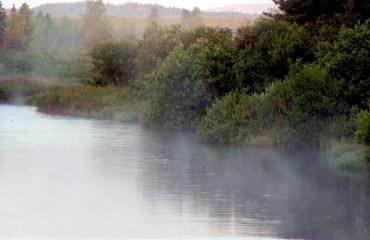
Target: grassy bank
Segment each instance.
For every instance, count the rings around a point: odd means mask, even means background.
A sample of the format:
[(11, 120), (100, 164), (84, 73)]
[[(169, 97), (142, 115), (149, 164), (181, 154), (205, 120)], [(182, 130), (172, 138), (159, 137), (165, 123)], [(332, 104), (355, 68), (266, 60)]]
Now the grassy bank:
[(48, 91), (57, 85), (53, 80), (48, 79), (40, 77), (35, 77), (19, 75), (14, 76), (0, 76), (0, 103), (10, 103), (21, 104), (25, 103), (25, 99), (30, 96), (44, 92)]
[(139, 111), (141, 104), (137, 101), (134, 100), (134, 98), (128, 89), (124, 87), (107, 87), (83, 86), (76, 86), (74, 87), (57, 88), (46, 92), (38, 94), (30, 98), (31, 103), (37, 107), (39, 111), (50, 114), (58, 114), (82, 117), (100, 119), (129, 122), (139, 120)]

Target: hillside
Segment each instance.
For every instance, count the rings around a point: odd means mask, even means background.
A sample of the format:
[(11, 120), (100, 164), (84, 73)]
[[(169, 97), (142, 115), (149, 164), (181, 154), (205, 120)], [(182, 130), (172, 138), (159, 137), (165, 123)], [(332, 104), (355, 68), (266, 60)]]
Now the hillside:
[[(182, 9), (173, 7), (166, 7), (155, 4), (126, 3), (119, 5), (107, 4), (106, 6), (108, 15), (112, 16), (129, 17), (141, 18), (145, 18), (149, 15), (150, 11), (154, 8), (158, 9), (161, 17), (166, 18), (177, 18), (181, 15)], [(77, 2), (75, 3), (64, 3), (46, 4), (33, 8), (33, 11), (36, 13), (41, 12), (46, 14), (46, 13), (54, 17), (70, 16), (72, 17), (77, 16), (81, 16), (84, 12), (85, 6), (85, 2)], [(258, 15), (254, 14), (239, 13), (234, 11), (203, 11), (202, 13), (205, 18), (254, 18)]]

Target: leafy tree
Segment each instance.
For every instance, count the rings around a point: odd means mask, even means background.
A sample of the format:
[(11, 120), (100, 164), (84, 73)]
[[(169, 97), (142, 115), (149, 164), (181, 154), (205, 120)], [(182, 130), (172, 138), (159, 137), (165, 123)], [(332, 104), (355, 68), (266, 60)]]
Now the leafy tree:
[(2, 50), (5, 36), (6, 26), (6, 14), (5, 10), (2, 5), (2, 3), (0, 0), (0, 53), (1, 51)]
[(163, 62), (157, 70), (151, 74), (149, 81), (150, 94), (149, 105), (145, 117), (145, 122), (151, 126), (162, 127), (168, 129), (192, 129), (195, 123), (205, 112), (206, 108), (210, 106), (215, 99), (223, 92), (231, 88), (232, 83), (228, 75), (231, 71), (233, 59), (232, 50), (222, 45), (210, 45), (203, 43), (194, 43), (188, 47), (180, 46), (175, 49)]
[(93, 47), (97, 43), (99, 43), (111, 40), (113, 39), (111, 27), (107, 18), (106, 13), (106, 9), (102, 0), (86, 0), (85, 12), (82, 18), (83, 24), (84, 35), (83, 44), (85, 49), (89, 49)]
[(167, 57), (168, 55), (175, 47), (181, 43), (183, 31), (178, 26), (174, 26), (166, 27), (168, 26), (150, 25), (145, 31), (141, 40), (138, 41), (138, 52), (137, 61), (138, 75), (142, 76), (148, 73), (157, 67), (163, 59)]
[(182, 10), (181, 19), (181, 26), (188, 30), (194, 29), (203, 25), (203, 18), (202, 18), (200, 9), (195, 7), (192, 11), (191, 11), (184, 9)]
[(53, 30), (55, 26), (49, 14), (44, 15), (43, 13), (39, 13), (33, 18), (34, 22), (34, 27), (32, 33), (31, 49), (36, 52), (50, 52), (50, 46), (52, 39)]
[(370, 2), (367, 0), (297, 0), (273, 0), (274, 3), (278, 5), (279, 9), (284, 13), (275, 15), (275, 17), (286, 19), (291, 22), (301, 24), (310, 23), (314, 23), (317, 21), (329, 21), (330, 19), (337, 18), (344, 23), (352, 27), (358, 20), (363, 22), (370, 17)]
[(337, 41), (333, 45), (329, 45), (329, 50), (325, 53), (320, 53), (320, 62), (327, 70), (332, 78), (336, 80), (338, 86), (341, 90), (337, 98), (346, 102), (349, 110), (351, 105), (356, 105), (362, 109), (366, 109), (370, 98), (370, 21), (368, 21), (364, 24), (355, 26), (354, 29), (348, 28), (342, 28)]
[(313, 44), (312, 40), (304, 28), (294, 24), (290, 24), (284, 21), (277, 21), (265, 19), (261, 19), (252, 27), (246, 27), (239, 29), (235, 38), (235, 42), (239, 49), (238, 58), (234, 68), (239, 84), (249, 92), (261, 92), (268, 84), (277, 79), (283, 79), (288, 72), (290, 66), (299, 60), (303, 62), (308, 62), (312, 61), (314, 57), (313, 52)]
[(357, 130), (355, 134), (355, 136), (358, 142), (370, 145), (370, 111), (366, 110), (368, 111), (363, 111), (358, 114), (357, 121)]
[(95, 45), (89, 54), (92, 60), (93, 67), (93, 71), (95, 74), (95, 83), (98, 85), (126, 85), (133, 76), (135, 68), (135, 64), (134, 62), (136, 55), (136, 48), (134, 44), (130, 42), (109, 42)]

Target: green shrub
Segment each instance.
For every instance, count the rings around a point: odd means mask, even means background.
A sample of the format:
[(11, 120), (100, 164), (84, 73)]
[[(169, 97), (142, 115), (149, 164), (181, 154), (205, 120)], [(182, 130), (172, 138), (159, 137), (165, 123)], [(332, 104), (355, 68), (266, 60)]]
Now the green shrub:
[(231, 71), (233, 58), (231, 52), (233, 49), (218, 45), (211, 45), (199, 43), (187, 47), (181, 46), (177, 48), (168, 56), (157, 70), (151, 74), (147, 81), (150, 96), (149, 99), (149, 105), (144, 118), (146, 124), (155, 127), (162, 127), (168, 129), (192, 129), (196, 121), (204, 114), (206, 110), (219, 95), (232, 89), (233, 83), (233, 79), (228, 75)]
[(94, 80), (95, 84), (104, 86), (107, 85), (126, 85), (133, 76), (135, 71), (135, 61), (137, 50), (135, 44), (128, 42), (109, 42), (95, 45), (89, 54), (89, 55), (92, 60), (92, 64), (93, 66), (92, 71), (94, 74)]
[(356, 144), (346, 141), (334, 141), (331, 145), (329, 159), (330, 164), (334, 167), (341, 170), (352, 171), (361, 171), (368, 170), (370, 166), (370, 161), (369, 163), (370, 155), (370, 149), (368, 146)]
[(351, 106), (356, 105), (365, 110), (368, 106), (368, 99), (370, 99), (370, 20), (364, 24), (358, 25), (353, 29), (343, 27), (340, 32), (338, 40), (334, 44), (330, 46), (326, 54), (322, 53), (319, 59), (320, 63), (328, 72), (331, 78), (335, 80), (335, 84), (340, 89), (336, 101), (343, 101), (348, 105), (347, 114)]
[(355, 134), (355, 136), (358, 142), (370, 145), (370, 112), (368, 111), (363, 111), (358, 114), (357, 123), (357, 130)]
[(313, 43), (306, 31), (304, 27), (288, 23), (284, 21), (277, 21), (265, 19), (260, 19), (252, 26), (239, 29), (238, 33), (235, 38), (236, 45), (239, 49), (238, 57), (234, 69), (239, 84), (245, 88), (249, 93), (258, 92), (263, 92), (270, 83), (277, 79), (283, 79), (288, 72), (291, 65), (295, 63), (299, 60), (305, 63), (313, 60)]

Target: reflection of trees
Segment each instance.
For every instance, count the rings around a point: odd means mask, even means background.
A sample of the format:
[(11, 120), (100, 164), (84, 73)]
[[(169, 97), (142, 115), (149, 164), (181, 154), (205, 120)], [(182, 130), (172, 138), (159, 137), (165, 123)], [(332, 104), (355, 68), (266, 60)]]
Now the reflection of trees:
[(190, 213), (194, 219), (209, 220), (212, 227), (222, 229), (220, 234), (231, 233), (239, 235), (253, 234), (262, 235), (276, 235), (291, 238), (318, 239), (369, 239), (370, 213), (370, 195), (369, 180), (365, 178), (341, 177), (335, 176), (318, 161), (318, 155), (311, 152), (287, 153), (271, 150), (208, 145), (197, 142), (190, 136), (185, 134), (164, 134), (153, 131), (139, 130), (140, 136), (133, 136), (135, 146), (125, 146), (126, 151), (135, 151), (136, 163), (135, 168), (139, 170), (139, 182), (145, 199), (154, 209), (164, 203), (169, 202), (178, 209), (178, 214), (186, 215)]

